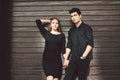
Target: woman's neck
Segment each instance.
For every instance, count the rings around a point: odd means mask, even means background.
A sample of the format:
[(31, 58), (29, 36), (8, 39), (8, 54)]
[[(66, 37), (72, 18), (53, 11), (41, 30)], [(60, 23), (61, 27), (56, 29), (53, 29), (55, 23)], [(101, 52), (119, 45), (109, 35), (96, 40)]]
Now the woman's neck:
[(50, 32), (54, 34), (59, 34), (61, 33), (56, 30), (51, 30)]

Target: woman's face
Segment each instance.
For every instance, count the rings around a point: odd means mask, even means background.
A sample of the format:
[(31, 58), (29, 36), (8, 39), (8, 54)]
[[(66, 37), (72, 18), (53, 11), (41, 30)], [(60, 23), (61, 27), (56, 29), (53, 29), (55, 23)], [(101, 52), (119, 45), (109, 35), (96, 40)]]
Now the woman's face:
[(57, 30), (59, 26), (58, 20), (54, 19), (51, 21), (51, 24), (52, 30)]

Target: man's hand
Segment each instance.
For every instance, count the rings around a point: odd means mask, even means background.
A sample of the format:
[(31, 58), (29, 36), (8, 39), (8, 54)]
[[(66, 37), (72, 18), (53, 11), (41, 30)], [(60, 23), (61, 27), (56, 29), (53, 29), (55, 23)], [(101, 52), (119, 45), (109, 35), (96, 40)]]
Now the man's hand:
[(86, 59), (86, 57), (82, 56), (81, 55), (80, 59)]

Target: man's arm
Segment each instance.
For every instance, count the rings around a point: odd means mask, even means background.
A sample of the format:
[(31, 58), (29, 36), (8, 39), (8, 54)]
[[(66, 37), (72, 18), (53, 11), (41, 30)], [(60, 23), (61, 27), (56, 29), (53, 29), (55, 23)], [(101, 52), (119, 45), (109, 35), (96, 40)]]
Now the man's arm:
[(64, 59), (67, 60), (68, 60), (68, 58), (70, 54), (71, 49), (70, 48), (66, 48), (66, 53), (64, 55)]
[(92, 49), (93, 47), (89, 45), (88, 44), (83, 54), (80, 58), (81, 59), (85, 59), (88, 55)]
[(84, 59), (88, 56), (90, 52), (93, 48), (93, 44), (94, 46), (93, 41), (93, 32), (91, 27), (87, 27), (86, 30), (86, 37), (87, 45), (85, 50), (83, 54), (83, 55), (79, 58)]

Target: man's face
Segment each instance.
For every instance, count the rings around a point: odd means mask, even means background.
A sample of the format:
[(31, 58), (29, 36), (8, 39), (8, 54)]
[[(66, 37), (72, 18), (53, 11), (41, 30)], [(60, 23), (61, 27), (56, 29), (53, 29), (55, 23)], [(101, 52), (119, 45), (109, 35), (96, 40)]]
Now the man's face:
[(71, 18), (72, 22), (76, 24), (80, 22), (81, 20), (81, 15), (80, 15), (76, 12), (74, 12), (70, 14), (71, 16)]

